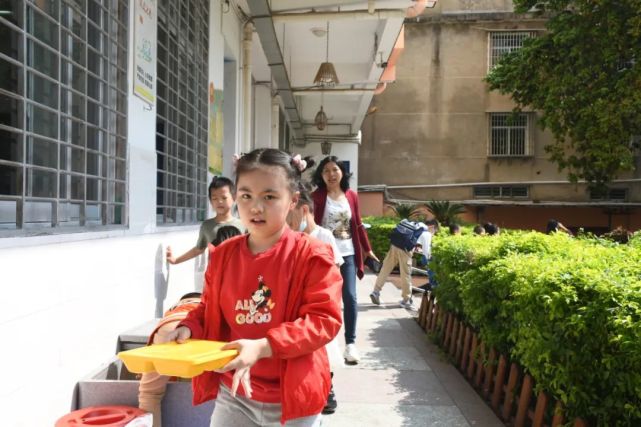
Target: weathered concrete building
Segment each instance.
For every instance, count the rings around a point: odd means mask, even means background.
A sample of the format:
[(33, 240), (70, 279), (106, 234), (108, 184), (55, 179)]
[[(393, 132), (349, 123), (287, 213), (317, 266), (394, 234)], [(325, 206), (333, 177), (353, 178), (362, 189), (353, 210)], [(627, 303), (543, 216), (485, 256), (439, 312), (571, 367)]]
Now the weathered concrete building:
[(417, 19), (405, 20), (405, 49), (397, 62), (395, 82), (374, 99), (362, 128), (362, 146), (359, 153), (361, 190), (376, 184), (386, 184), (387, 196), (397, 200), (445, 200), (460, 201), (468, 207), (469, 221), (492, 221), (507, 227), (543, 229), (548, 218), (554, 217), (573, 227), (600, 231), (620, 225), (635, 229), (641, 227), (639, 173), (624, 175), (613, 184), (606, 198), (590, 194), (585, 184), (569, 184), (565, 172), (559, 172), (556, 165), (548, 160), (544, 147), (552, 141), (552, 135), (536, 126), (536, 113), (526, 111), (515, 120), (507, 120), (514, 106), (510, 98), (490, 91), (483, 79), (502, 54), (518, 48), (526, 37), (535, 37), (545, 30), (545, 20), (535, 15), (516, 15), (510, 0), (451, 0), (440, 2)]

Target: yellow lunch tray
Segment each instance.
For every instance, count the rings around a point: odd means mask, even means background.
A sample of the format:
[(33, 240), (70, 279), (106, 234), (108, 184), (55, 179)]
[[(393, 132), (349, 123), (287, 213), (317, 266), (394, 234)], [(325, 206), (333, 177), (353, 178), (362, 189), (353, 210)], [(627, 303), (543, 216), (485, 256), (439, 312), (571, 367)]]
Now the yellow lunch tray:
[(122, 360), (130, 372), (137, 373), (157, 372), (163, 375), (187, 378), (191, 378), (204, 372), (220, 368), (236, 357), (238, 351), (234, 350), (221, 351), (220, 348), (227, 343), (207, 340), (188, 340), (182, 344), (173, 342), (142, 347), (118, 353), (118, 357)]

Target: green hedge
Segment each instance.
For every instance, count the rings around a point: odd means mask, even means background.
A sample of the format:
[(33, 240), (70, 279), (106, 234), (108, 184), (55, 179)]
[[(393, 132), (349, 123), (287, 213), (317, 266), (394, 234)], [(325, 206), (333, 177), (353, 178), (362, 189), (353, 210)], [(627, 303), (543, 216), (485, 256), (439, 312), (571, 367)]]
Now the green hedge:
[(362, 218), (363, 223), (371, 225), (371, 227), (367, 231), (369, 240), (373, 251), (382, 262), (389, 249), (390, 243), (390, 234), (391, 232), (399, 221), (399, 218), (389, 217), (378, 217), (371, 216)]
[(433, 243), (433, 260), (431, 264), (439, 283), (435, 293), (440, 305), (463, 316), (478, 331), (485, 342), (508, 354), (531, 374), (539, 387), (563, 402), (569, 417), (581, 416), (598, 426), (641, 426), (641, 239), (635, 236), (627, 246), (592, 238), (574, 239), (562, 234), (550, 236), (534, 232), (511, 232), (492, 237), (468, 235), (455, 236), (437, 235)]

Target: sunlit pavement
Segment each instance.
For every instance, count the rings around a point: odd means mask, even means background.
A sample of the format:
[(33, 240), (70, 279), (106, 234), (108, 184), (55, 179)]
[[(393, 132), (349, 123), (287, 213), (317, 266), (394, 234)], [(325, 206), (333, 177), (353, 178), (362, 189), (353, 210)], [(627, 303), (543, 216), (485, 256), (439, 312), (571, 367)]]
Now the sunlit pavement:
[[(358, 365), (339, 368), (334, 375), (334, 383), (338, 406), (336, 413), (323, 417), (323, 427), (352, 426), (402, 426), (411, 427), (441, 426), (445, 427), (484, 426), (504, 426), (500, 421), (434, 344), (430, 342), (415, 320), (417, 313), (408, 311), (399, 306), (400, 291), (389, 282), (381, 293), (381, 305), (377, 306), (371, 303), (369, 296), (375, 280), (375, 275), (367, 275), (357, 286), (359, 309), (357, 328), (357, 344), (362, 359)], [(415, 295), (415, 304), (418, 309), (420, 295)], [(341, 348), (343, 343), (341, 330)]]

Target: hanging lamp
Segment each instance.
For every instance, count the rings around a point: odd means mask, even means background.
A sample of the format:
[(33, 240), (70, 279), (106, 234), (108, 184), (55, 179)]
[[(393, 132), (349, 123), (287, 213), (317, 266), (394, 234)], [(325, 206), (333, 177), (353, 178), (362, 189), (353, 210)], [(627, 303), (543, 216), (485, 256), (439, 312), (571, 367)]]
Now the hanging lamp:
[(331, 142), (327, 141), (323, 141), (322, 143), (321, 141), (321, 151), (322, 155), (326, 155), (327, 156), (331, 154), (331, 150), (332, 146)]
[(321, 131), (325, 129), (328, 123), (328, 118), (326, 114), (323, 109), (324, 101), (324, 93), (325, 92), (321, 91), (321, 102), (320, 109), (317, 113), (314, 120), (314, 124), (318, 130), (322, 130)]
[(327, 125), (328, 121), (327, 115), (325, 113), (323, 109), (323, 106), (321, 105), (320, 109), (317, 113), (315, 117), (314, 122), (315, 125), (318, 130), (324, 130)]
[(329, 46), (329, 21), (327, 21), (326, 46), (326, 62), (321, 63), (315, 78), (314, 80), (314, 84), (322, 87), (329, 86), (333, 86), (339, 83), (339, 80), (336, 73), (333, 63), (329, 62), (328, 56)]

